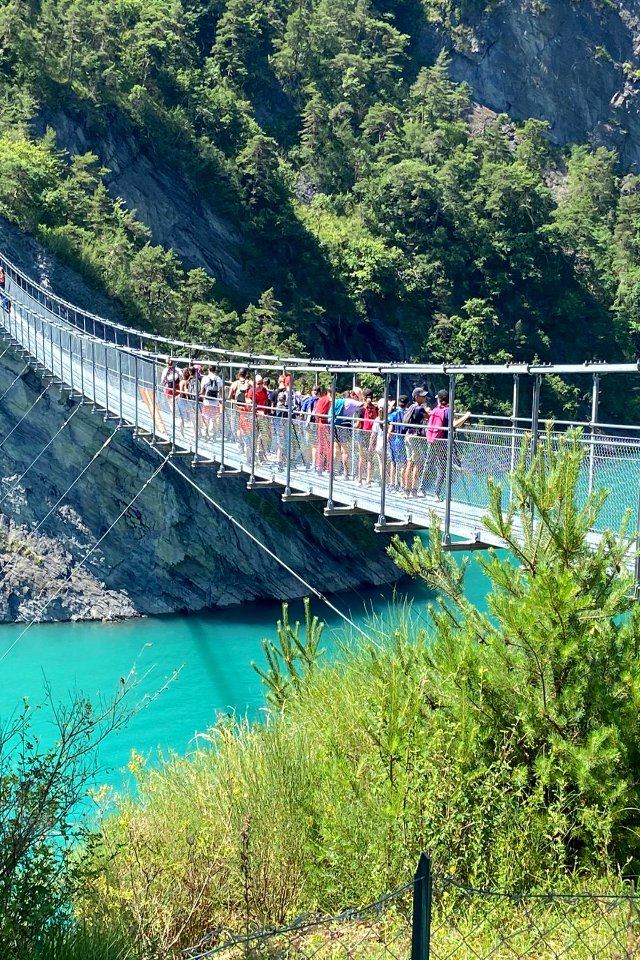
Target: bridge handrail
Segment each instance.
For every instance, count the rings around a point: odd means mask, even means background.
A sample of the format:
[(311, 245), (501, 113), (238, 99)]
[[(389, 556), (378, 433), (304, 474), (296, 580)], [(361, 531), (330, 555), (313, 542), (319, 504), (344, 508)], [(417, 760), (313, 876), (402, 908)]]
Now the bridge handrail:
[[(541, 364), (521, 363), (487, 364), (419, 363), (399, 361), (366, 362), (361, 360), (335, 360), (322, 358), (288, 357), (233, 350), (187, 342), (136, 329), (77, 307), (31, 278), (0, 251), (0, 262), (9, 276), (32, 297), (25, 285), (41, 294), (53, 304), (63, 307), (66, 313), (73, 312), (77, 320), (79, 315), (114, 332), (114, 344), (118, 345), (117, 332), (139, 340), (139, 349), (144, 350), (144, 342), (156, 345), (156, 353), (159, 357), (158, 344), (193, 352), (240, 363), (251, 364), (258, 369), (261, 362), (272, 364), (271, 369), (293, 369), (303, 372), (369, 372), (380, 375), (410, 375), (501, 374), (544, 375), (552, 373), (578, 374), (587, 373), (636, 373), (640, 371), (639, 363), (608, 363), (588, 360), (582, 364)], [(59, 317), (76, 330), (82, 328), (67, 315), (63, 319), (58, 308)]]
[[(280, 366), (309, 362), (310, 357), (284, 357), (273, 355), (231, 350), (187, 342), (132, 328), (118, 322), (104, 318), (67, 301), (28, 276), (4, 254), (0, 252), (0, 263), (8, 275), (20, 279), (54, 303), (64, 307), (66, 311), (72, 311), (76, 316), (80, 315), (107, 328), (138, 338), (141, 344), (147, 342), (181, 348), (190, 352), (207, 353), (240, 360), (273, 362)], [(322, 363), (331, 366), (347, 366), (355, 368), (365, 365), (364, 361), (334, 360), (322, 359)], [(73, 327), (80, 329), (79, 325), (66, 316), (65, 320)]]

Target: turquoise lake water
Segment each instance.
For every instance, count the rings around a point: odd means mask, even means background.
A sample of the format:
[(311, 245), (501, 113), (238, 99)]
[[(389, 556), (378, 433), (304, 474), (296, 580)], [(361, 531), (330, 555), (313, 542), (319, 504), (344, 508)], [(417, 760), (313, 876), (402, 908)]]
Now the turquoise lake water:
[[(113, 623), (68, 623), (33, 625), (1, 662), (0, 685), (0, 720), (6, 720), (26, 695), (33, 706), (42, 700), (45, 677), (56, 702), (64, 701), (75, 687), (90, 697), (111, 695), (136, 661), (139, 673), (150, 672), (140, 692), (153, 692), (178, 668), (182, 667), (178, 679), (123, 730), (110, 736), (100, 750), (101, 780), (119, 788), (133, 747), (153, 762), (159, 752), (171, 749), (183, 754), (194, 748), (194, 736), (214, 723), (220, 711), (258, 718), (265, 703), (261, 680), (251, 666), (252, 659), (263, 664), (262, 639), (275, 636), (281, 605), (275, 602), (254, 604), (197, 615), (145, 618)], [(362, 626), (373, 612), (384, 615), (393, 594), (391, 589), (376, 588), (330, 597), (332, 602)], [(344, 636), (344, 623), (318, 600), (311, 610), (327, 623), (322, 644), (330, 657)], [(397, 592), (412, 599), (416, 613), (424, 616), (431, 596), (424, 585), (404, 580)], [(468, 575), (467, 596), (482, 604), (486, 581), (473, 561)], [(11, 645), (25, 625), (0, 626), (0, 655)], [(45, 739), (52, 726), (45, 710), (37, 712), (35, 730)], [(290, 606), (290, 621), (303, 617), (302, 603)]]

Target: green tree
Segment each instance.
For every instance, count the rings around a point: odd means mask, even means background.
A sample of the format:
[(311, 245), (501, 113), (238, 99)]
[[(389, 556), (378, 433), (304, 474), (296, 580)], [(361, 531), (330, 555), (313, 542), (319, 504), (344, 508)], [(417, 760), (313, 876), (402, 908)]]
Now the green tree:
[(638, 794), (640, 666), (640, 611), (628, 565), (634, 544), (624, 525), (620, 533), (605, 532), (595, 547), (589, 540), (608, 493), (602, 489), (585, 498), (580, 492), (585, 448), (576, 435), (556, 441), (550, 434), (529, 465), (525, 448), (512, 481), (512, 498), (507, 503), (507, 491), (489, 482), (490, 508), (484, 526), (510, 548), (508, 557), (493, 550), (479, 562), (490, 583), (485, 614), (465, 597), (464, 582), (468, 559), (459, 564), (442, 549), (439, 522), (434, 515), (428, 547), (418, 540), (411, 546), (395, 538), (389, 552), (405, 572), (422, 578), (442, 595), (433, 609), (434, 639), (429, 651), (424, 693), (435, 709), (455, 723), (457, 752), (483, 767), (502, 757), (511, 767), (514, 787), (544, 798), (549, 825), (567, 851), (575, 869), (595, 857), (615, 865), (638, 859)]

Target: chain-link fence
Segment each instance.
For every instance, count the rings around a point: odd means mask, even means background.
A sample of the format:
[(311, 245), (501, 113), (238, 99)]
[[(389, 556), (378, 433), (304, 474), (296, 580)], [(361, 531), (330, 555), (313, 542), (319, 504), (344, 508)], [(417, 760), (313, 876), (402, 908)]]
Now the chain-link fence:
[(300, 960), (344, 960), (357, 957), (369, 960), (462, 960), (636, 960), (640, 955), (640, 899), (631, 883), (626, 892), (536, 893), (516, 893), (474, 888), (460, 884), (449, 871), (432, 870), (429, 856), (422, 854), (413, 880), (372, 904), (328, 917), (305, 915), (278, 929), (251, 930), (233, 936), (223, 929), (213, 931), (182, 953), (183, 960), (200, 960), (215, 956), (229, 960), (282, 957)]

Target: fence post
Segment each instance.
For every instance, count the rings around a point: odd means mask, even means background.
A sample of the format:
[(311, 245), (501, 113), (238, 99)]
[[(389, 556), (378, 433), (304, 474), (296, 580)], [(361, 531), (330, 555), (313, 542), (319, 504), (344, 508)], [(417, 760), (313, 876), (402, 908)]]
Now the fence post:
[(432, 899), (432, 884), (431, 857), (423, 851), (420, 856), (414, 877), (413, 900), (412, 937), (411, 960), (429, 960), (430, 952), (430, 938)]

